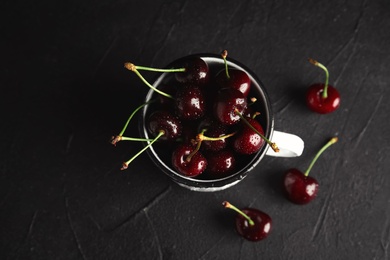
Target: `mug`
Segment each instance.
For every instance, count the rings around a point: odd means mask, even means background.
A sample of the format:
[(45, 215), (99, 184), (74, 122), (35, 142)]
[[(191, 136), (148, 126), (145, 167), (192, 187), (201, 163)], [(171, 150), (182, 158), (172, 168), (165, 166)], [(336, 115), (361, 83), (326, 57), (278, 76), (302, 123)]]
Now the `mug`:
[[(260, 111), (259, 121), (264, 130), (264, 136), (278, 145), (280, 151), (276, 152), (266, 144), (256, 153), (248, 157), (246, 161), (233, 173), (227, 176), (216, 179), (207, 179), (186, 177), (178, 173), (172, 166), (168, 146), (165, 144), (154, 143), (147, 151), (148, 155), (161, 171), (163, 172), (179, 185), (193, 191), (208, 192), (220, 191), (233, 186), (243, 180), (262, 160), (265, 155), (279, 157), (296, 157), (302, 154), (304, 147), (304, 142), (299, 136), (292, 134), (274, 130), (274, 118), (269, 97), (264, 86), (255, 73), (241, 63), (228, 57), (227, 62), (228, 67), (245, 71), (251, 79), (251, 89), (249, 95), (256, 97), (257, 101), (253, 103), (256, 107), (256, 110)], [(210, 73), (214, 74), (226, 67), (222, 57), (214, 54), (194, 54), (182, 58), (191, 58), (191, 56), (196, 56), (201, 58), (208, 64)], [(147, 118), (152, 109), (152, 105), (145, 105), (142, 111), (139, 130), (142, 137), (148, 139), (152, 139), (147, 129)], [(172, 73), (162, 73), (152, 84), (155, 88), (159, 88), (163, 84), (172, 79)], [(148, 103), (160, 94), (151, 89), (146, 96), (145, 102)], [(179, 61), (176, 60), (166, 67), (171, 68)]]

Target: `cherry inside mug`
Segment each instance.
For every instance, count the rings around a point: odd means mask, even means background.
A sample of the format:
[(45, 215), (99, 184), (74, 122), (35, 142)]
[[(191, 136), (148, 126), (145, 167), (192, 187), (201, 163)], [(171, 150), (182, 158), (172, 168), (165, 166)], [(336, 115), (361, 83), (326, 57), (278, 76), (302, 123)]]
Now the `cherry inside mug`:
[[(300, 156), (303, 150), (304, 146), (302, 139), (296, 135), (280, 132), (274, 130), (274, 117), (269, 97), (265, 88), (256, 75), (248, 68), (239, 62), (229, 58), (227, 62), (229, 68), (233, 68), (245, 71), (248, 75), (251, 81), (251, 87), (248, 97), (254, 97), (258, 100), (252, 104), (253, 108), (261, 114), (257, 119), (263, 127), (265, 137), (278, 145), (280, 149), (279, 153), (274, 152), (267, 143), (256, 153), (245, 157), (240, 163), (235, 171), (230, 175), (216, 179), (204, 179), (200, 176), (195, 178), (183, 176), (174, 169), (171, 162), (172, 150), (167, 143), (161, 142), (154, 143), (147, 151), (148, 155), (160, 170), (181, 186), (194, 191), (201, 191), (210, 192), (222, 190), (231, 187), (244, 179), (262, 160), (265, 155), (283, 157), (291, 157)], [(181, 60), (196, 56), (204, 60), (208, 65), (211, 77), (226, 67), (221, 56), (213, 54), (196, 54), (184, 57), (169, 64), (166, 68), (171, 68)], [(148, 133), (147, 120), (148, 116), (157, 109), (152, 103), (144, 107), (142, 111), (140, 123), (140, 133), (143, 138), (149, 139), (154, 138)], [(175, 73), (162, 73), (155, 81), (152, 85), (158, 89), (165, 84), (171, 81)], [(146, 96), (145, 102), (148, 103), (160, 95), (151, 89)]]

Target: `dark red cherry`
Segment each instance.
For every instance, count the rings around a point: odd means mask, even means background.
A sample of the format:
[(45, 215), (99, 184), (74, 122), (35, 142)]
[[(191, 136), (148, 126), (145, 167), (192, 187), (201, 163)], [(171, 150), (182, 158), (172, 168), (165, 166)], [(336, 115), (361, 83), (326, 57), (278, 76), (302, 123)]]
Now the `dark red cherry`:
[(283, 186), (286, 193), (288, 199), (292, 202), (298, 204), (306, 204), (313, 200), (317, 196), (319, 183), (318, 185), (317, 180), (309, 176), (304, 176), (306, 175), (297, 169), (293, 168), (287, 171), (284, 176)]
[(319, 83), (317, 84), (311, 85), (308, 89), (306, 94), (306, 98), (307, 106), (313, 111), (321, 114), (325, 114), (330, 113), (337, 109), (340, 105), (340, 97), (339, 93), (336, 88), (328, 84), (327, 93), (327, 97), (323, 98), (324, 84)]
[(183, 72), (176, 73), (175, 76), (177, 81), (184, 84), (188, 84), (203, 85), (207, 83), (209, 79), (209, 70), (208, 65), (204, 60), (199, 57), (188, 57), (186, 58), (181, 60), (174, 66), (177, 66), (181, 68), (185, 68), (185, 71)]
[(253, 208), (245, 208), (240, 210), (229, 203), (225, 201), (223, 205), (227, 208), (233, 209), (239, 213), (236, 218), (236, 229), (239, 234), (246, 239), (250, 241), (259, 241), (267, 237), (271, 231), (272, 221), (271, 217), (267, 214), (257, 209)]
[(231, 150), (222, 150), (220, 151), (207, 153), (206, 156), (208, 162), (208, 166), (207, 171), (209, 175), (215, 177), (213, 178), (218, 178), (226, 176), (231, 173), (234, 172), (236, 166), (236, 162), (235, 155)]
[[(265, 143), (265, 140), (257, 133), (246, 124), (242, 123), (241, 129), (233, 138), (233, 147), (236, 152), (242, 154), (251, 154), (255, 153), (261, 149)], [(257, 130), (260, 134), (264, 135), (264, 131), (262, 127), (258, 121), (252, 118), (245, 118), (249, 124)]]
[(306, 93), (306, 102), (308, 107), (313, 111), (321, 114), (325, 114), (330, 113), (336, 110), (340, 105), (340, 97), (339, 93), (333, 86), (329, 85), (329, 73), (327, 69), (324, 65), (313, 59), (309, 58), (309, 62), (318, 67), (324, 70), (326, 76), (324, 84), (319, 83), (311, 85), (308, 89)]
[(295, 168), (290, 169), (284, 174), (283, 185), (284, 190), (287, 197), (291, 202), (298, 204), (306, 204), (313, 200), (317, 196), (319, 183), (318, 185), (317, 180), (309, 176), (309, 173), (315, 163), (321, 154), (330, 146), (338, 141), (338, 137), (333, 137), (318, 151), (305, 173), (302, 172)]
[(174, 140), (178, 138), (182, 133), (182, 126), (181, 122), (177, 117), (166, 111), (155, 111), (149, 116), (148, 121), (148, 129), (150, 133), (154, 136), (156, 136), (161, 132), (159, 131), (164, 131), (164, 133), (160, 138), (160, 140)]
[(182, 86), (178, 88), (175, 99), (176, 105), (176, 110), (177, 114), (181, 119), (186, 120), (195, 120), (200, 118), (204, 116), (206, 108), (205, 99), (202, 92), (200, 88), (194, 85), (185, 85), (187, 86)]
[(196, 149), (196, 147), (190, 144), (179, 144), (173, 152), (172, 157), (172, 163), (173, 167), (177, 170), (179, 174), (189, 177), (193, 177), (197, 176), (202, 173), (206, 170), (208, 164), (206, 158), (198, 151), (194, 152)]
[(220, 90), (219, 89), (213, 108), (214, 116), (218, 119), (220, 123), (228, 125), (232, 125), (238, 123), (240, 120), (240, 116), (236, 113), (243, 113), (247, 107), (247, 103), (246, 99), (243, 94), (239, 90), (231, 88), (225, 88)]
[[(205, 133), (204, 131), (204, 136), (210, 137), (213, 138), (218, 138), (224, 136), (228, 134), (228, 129), (226, 125), (222, 125), (221, 123), (214, 121), (211, 125), (207, 127)], [(227, 138), (223, 138), (225, 139), (213, 140), (204, 140), (202, 143), (202, 148), (206, 150), (213, 151), (219, 151), (223, 149), (227, 146)]]
[(215, 78), (216, 83), (218, 84), (220, 88), (233, 88), (238, 90), (243, 93), (244, 97), (248, 96), (250, 90), (251, 82), (251, 81), (247, 73), (241, 70), (233, 68), (229, 68), (228, 71), (228, 75), (226, 74), (226, 70), (224, 69), (219, 72), (218, 73)]

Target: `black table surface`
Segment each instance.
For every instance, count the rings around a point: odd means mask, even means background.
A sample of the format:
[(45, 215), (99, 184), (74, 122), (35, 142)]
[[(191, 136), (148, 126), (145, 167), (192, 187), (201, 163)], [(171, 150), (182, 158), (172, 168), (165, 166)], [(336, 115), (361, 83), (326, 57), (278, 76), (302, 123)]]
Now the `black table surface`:
[[(1, 86), (0, 165), (0, 259), (389, 259), (390, 251), (390, 150), (389, 107), (390, 89), (390, 2), (385, 0), (329, 1), (137, 1), (106, 0), (98, 1), (14, 1), (1, 2), (1, 43), (0, 82)], [(209, 193), (190, 191), (179, 186), (159, 170), (144, 153), (125, 171), (120, 171), (121, 163), (143, 148), (141, 143), (121, 143), (114, 147), (110, 144), (110, 137), (118, 133), (131, 112), (141, 104), (148, 89), (135, 74), (126, 70), (123, 65), (127, 60), (139, 65), (161, 67), (182, 56), (198, 53), (219, 53), (226, 48), (230, 56), (255, 71), (268, 90), (275, 117), (275, 129), (299, 135), (306, 143), (302, 156), (295, 158), (266, 157), (243, 181), (226, 190)], [(322, 155), (310, 174), (320, 182), (318, 197), (308, 205), (300, 206), (288, 202), (281, 192), (281, 177), (288, 168), (295, 167), (305, 170), (320, 147), (333, 135), (340, 140)], [(268, 238), (259, 242), (250, 242), (237, 235), (234, 225), (235, 213), (221, 206), (226, 199), (238, 207), (255, 207), (269, 214), (274, 222)], [(305, 91), (310, 84), (324, 80), (324, 72), (307, 61), (310, 56), (329, 67), (330, 81), (341, 93), (341, 107), (332, 114), (320, 115), (309, 111), (305, 104)], [(133, 122), (127, 135), (138, 135), (137, 122)], [(144, 77), (151, 80), (156, 74), (147, 72)]]

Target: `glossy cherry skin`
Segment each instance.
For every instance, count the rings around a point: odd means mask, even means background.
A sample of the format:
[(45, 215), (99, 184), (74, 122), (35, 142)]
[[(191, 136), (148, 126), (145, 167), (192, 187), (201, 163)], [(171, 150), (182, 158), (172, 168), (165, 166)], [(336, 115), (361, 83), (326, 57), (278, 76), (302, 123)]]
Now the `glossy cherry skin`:
[(272, 221), (271, 217), (267, 214), (259, 210), (252, 208), (245, 208), (240, 211), (245, 213), (254, 223), (254, 225), (250, 225), (248, 220), (244, 217), (242, 215), (238, 214), (236, 218), (236, 229), (239, 234), (246, 239), (252, 241), (259, 241), (265, 238), (269, 235), (272, 225)]
[(176, 112), (180, 119), (189, 120), (195, 120), (200, 118), (204, 116), (206, 108), (204, 95), (199, 87), (192, 85), (188, 85), (178, 88), (175, 99), (176, 105)]
[(313, 200), (317, 196), (319, 183), (318, 185), (317, 180), (309, 176), (305, 176), (300, 170), (293, 168), (287, 171), (284, 176), (283, 182), (283, 186), (287, 197), (290, 201), (296, 204), (306, 204)]
[(247, 102), (245, 96), (239, 90), (231, 88), (224, 88), (219, 91), (215, 101), (213, 110), (214, 116), (218, 119), (220, 123), (227, 125), (234, 125), (240, 121), (239, 115), (237, 115), (236, 110), (242, 114), (247, 107)]
[(241, 70), (231, 68), (228, 69), (229, 77), (229, 79), (226, 74), (226, 70), (224, 69), (219, 72), (218, 73), (215, 78), (216, 83), (218, 84), (220, 88), (233, 88), (238, 90), (243, 93), (244, 97), (248, 96), (250, 90), (251, 82), (251, 81), (247, 73)]
[[(234, 150), (238, 153), (247, 155), (255, 153), (261, 149), (265, 145), (265, 140), (254, 131), (247, 125), (243, 122), (241, 122), (242, 128), (234, 137), (233, 142), (233, 146)], [(264, 131), (262, 127), (258, 121), (252, 118), (245, 118), (260, 134), (264, 135)]]
[[(204, 133), (204, 135), (208, 137), (217, 138), (228, 134), (228, 128), (224, 125), (218, 122), (214, 122), (214, 123), (210, 125)], [(224, 138), (226, 139), (216, 140), (211, 141), (209, 140), (204, 140), (202, 143), (202, 148), (206, 150), (213, 151), (219, 151), (225, 148), (226, 148), (227, 144), (228, 138)]]
[(178, 61), (178, 64), (176, 66), (181, 68), (185, 68), (185, 72), (179, 72), (175, 74), (175, 77), (178, 82), (185, 84), (189, 84), (202, 85), (206, 84), (209, 80), (209, 71), (208, 64), (202, 59), (198, 57), (190, 57), (192, 58), (188, 58)]
[(190, 161), (187, 160), (188, 156), (195, 150), (194, 146), (190, 144), (180, 144), (175, 149), (172, 154), (172, 164), (174, 168), (178, 171), (178, 173), (187, 177), (195, 177), (202, 173), (206, 170), (208, 164), (206, 158), (198, 151), (192, 156)]
[(148, 124), (148, 129), (150, 133), (154, 136), (158, 135), (160, 131), (164, 131), (164, 134), (160, 138), (160, 140), (174, 140), (180, 137), (182, 133), (182, 124), (180, 120), (175, 116), (167, 111), (160, 110), (152, 113), (149, 117), (147, 122)]
[(220, 150), (222, 151), (214, 152), (210, 152), (206, 154), (206, 156), (208, 163), (207, 173), (214, 178), (220, 178), (226, 176), (234, 171), (236, 166), (236, 161), (234, 152), (230, 150)]
[(323, 99), (322, 95), (324, 87), (324, 84), (319, 83), (317, 84), (311, 85), (308, 89), (306, 93), (306, 102), (308, 107), (313, 111), (321, 114), (325, 114), (330, 113), (336, 110), (340, 105), (340, 96), (338, 91), (333, 86), (329, 85), (327, 91), (328, 97)]

